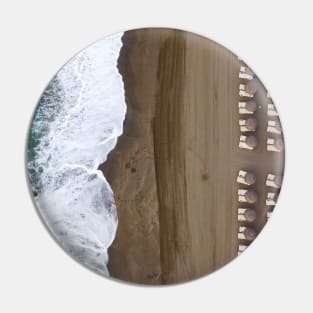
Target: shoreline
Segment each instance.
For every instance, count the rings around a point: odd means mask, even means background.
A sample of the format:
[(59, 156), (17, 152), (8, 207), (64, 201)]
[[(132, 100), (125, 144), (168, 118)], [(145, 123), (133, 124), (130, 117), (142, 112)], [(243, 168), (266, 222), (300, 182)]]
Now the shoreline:
[[(123, 133), (118, 139), (115, 149), (109, 154), (106, 162), (100, 166), (114, 193), (118, 217), (118, 226), (115, 239), (109, 249), (109, 262), (108, 266), (110, 274), (113, 277), (132, 282), (154, 284), (160, 284), (161, 269), (160, 268), (158, 203), (155, 183), (154, 162), (154, 154), (151, 129), (151, 125), (154, 114), (153, 105), (149, 106), (149, 110), (145, 110), (147, 102), (153, 103), (156, 72), (157, 53), (149, 60), (150, 64), (143, 64), (144, 59), (138, 57), (142, 50), (142, 46), (132, 44), (139, 39), (136, 31), (129, 31), (124, 33), (122, 40), (123, 44), (118, 62), (119, 71), (123, 78), (125, 89), (125, 98), (127, 105), (127, 110), (124, 122)], [(144, 75), (134, 73), (134, 67), (144, 69), (149, 66), (155, 69)]]

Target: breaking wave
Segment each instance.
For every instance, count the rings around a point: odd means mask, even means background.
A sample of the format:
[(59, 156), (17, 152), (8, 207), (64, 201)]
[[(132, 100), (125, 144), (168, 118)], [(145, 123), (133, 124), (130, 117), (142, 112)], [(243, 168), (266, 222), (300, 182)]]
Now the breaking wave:
[(102, 172), (98, 170), (99, 165), (105, 161), (109, 152), (115, 147), (118, 138), (122, 133), (126, 109), (123, 80), (117, 69), (117, 62), (122, 44), (121, 40), (123, 33), (118, 33), (98, 41), (81, 52), (68, 62), (57, 74), (49, 84), (41, 97), (32, 122), (28, 144), (28, 164), (29, 180), (35, 196), (35, 201), (45, 222), (60, 244), (76, 259), (87, 266), (105, 275), (109, 275), (107, 268), (108, 257), (107, 250), (114, 239), (117, 226), (117, 217), (113, 193)]

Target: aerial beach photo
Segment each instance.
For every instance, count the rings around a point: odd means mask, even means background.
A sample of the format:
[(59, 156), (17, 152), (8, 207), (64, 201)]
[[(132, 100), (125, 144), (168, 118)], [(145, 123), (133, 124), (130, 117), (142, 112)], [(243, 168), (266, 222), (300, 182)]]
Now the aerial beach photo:
[(283, 131), (275, 104), (267, 90), (253, 70), (242, 60), (226, 48), (211, 40), (187, 31), (165, 28), (144, 28), (131, 30), (105, 37), (82, 50), (60, 69), (45, 89), (34, 113), (28, 139), (27, 160), (28, 178), (34, 201), (44, 222), (58, 243), (77, 261), (101, 275), (133, 283), (151, 285), (164, 285), (186, 282), (216, 271), (245, 251), (258, 235), (272, 215), (282, 185), (285, 159)]

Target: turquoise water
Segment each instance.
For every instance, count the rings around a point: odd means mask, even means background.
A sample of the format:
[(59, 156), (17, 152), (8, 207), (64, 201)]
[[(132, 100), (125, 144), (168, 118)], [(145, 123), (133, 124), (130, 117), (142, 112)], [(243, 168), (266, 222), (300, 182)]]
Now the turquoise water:
[[(29, 171), (29, 178), (34, 191), (39, 192), (41, 188), (40, 177), (39, 173), (41, 172), (39, 167), (36, 166), (36, 157), (41, 158), (38, 154), (40, 150), (40, 145), (49, 131), (49, 125), (55, 118), (61, 107), (64, 100), (64, 89), (58, 79), (54, 77), (47, 87), (43, 93), (41, 97), (34, 113), (33, 119), (29, 133), (27, 149), (27, 159)], [(37, 170), (33, 169), (36, 168)]]
[[(40, 139), (45, 133), (45, 129), (41, 129), (37, 128), (37, 125), (40, 125), (40, 119), (47, 119), (48, 122), (53, 120), (58, 109), (61, 105), (64, 98), (64, 90), (62, 86), (56, 77), (49, 83), (49, 84), (43, 93), (36, 108), (31, 126), (28, 142), (28, 160), (31, 161), (33, 160), (35, 153), (35, 147), (39, 145)], [(50, 108), (50, 114), (47, 113)]]

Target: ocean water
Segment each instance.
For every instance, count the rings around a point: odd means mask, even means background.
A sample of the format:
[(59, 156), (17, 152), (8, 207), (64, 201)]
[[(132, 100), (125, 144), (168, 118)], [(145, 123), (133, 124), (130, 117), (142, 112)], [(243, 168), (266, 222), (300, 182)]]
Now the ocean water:
[(114, 239), (118, 222), (113, 193), (107, 181), (101, 171), (97, 170), (99, 165), (105, 161), (109, 152), (113, 149), (116, 144), (118, 136), (122, 134), (126, 108), (123, 82), (117, 68), (117, 63), (122, 43), (121, 38), (124, 33), (118, 33), (98, 41), (85, 49), (68, 62), (56, 75), (49, 84), (41, 97), (32, 122), (28, 144), (28, 164), (29, 180), (35, 196), (35, 202), (44, 221), (58, 242), (77, 260), (92, 269), (105, 275), (109, 275), (107, 268), (108, 257), (107, 250)]

